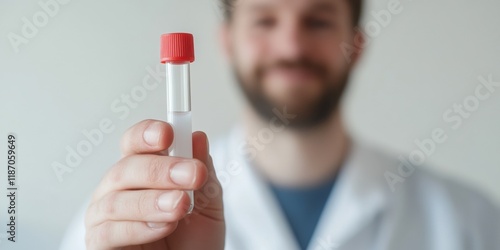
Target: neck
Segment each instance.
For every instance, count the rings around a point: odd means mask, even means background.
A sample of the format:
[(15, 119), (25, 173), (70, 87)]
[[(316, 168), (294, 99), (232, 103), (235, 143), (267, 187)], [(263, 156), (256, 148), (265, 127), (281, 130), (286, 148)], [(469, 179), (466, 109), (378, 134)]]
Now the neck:
[(255, 155), (252, 163), (257, 170), (270, 182), (277, 185), (291, 187), (305, 187), (318, 185), (332, 179), (336, 175), (348, 152), (349, 146), (349, 139), (344, 129), (341, 119), (340, 109), (337, 109), (324, 123), (313, 128), (305, 130), (296, 130), (288, 128), (271, 125), (270, 121), (265, 121), (257, 114), (252, 110), (247, 110), (244, 117), (246, 138), (249, 138), (249, 145), (254, 149)]

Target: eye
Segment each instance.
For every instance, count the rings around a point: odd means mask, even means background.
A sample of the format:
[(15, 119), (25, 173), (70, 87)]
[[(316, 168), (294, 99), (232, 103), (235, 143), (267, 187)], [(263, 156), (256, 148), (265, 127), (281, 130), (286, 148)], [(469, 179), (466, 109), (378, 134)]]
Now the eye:
[(276, 22), (275, 21), (273, 18), (265, 17), (267, 18), (258, 18), (254, 23), (255, 26), (263, 28), (270, 28), (274, 26)]
[(313, 18), (306, 20), (305, 23), (308, 28), (317, 29), (329, 28), (333, 26), (333, 24), (330, 20), (314, 18)]

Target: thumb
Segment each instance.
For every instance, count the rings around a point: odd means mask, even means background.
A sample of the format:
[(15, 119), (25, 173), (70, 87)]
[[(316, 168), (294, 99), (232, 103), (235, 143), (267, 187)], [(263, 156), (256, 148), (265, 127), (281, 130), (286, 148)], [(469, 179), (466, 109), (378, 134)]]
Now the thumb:
[(219, 219), (222, 219), (222, 211), (223, 207), (222, 200), (222, 188), (216, 176), (216, 174), (212, 159), (209, 153), (209, 144), (208, 139), (205, 133), (200, 131), (195, 131), (192, 136), (193, 140), (193, 157), (205, 163), (209, 174), (207, 182), (199, 189), (194, 194), (195, 206), (193, 212)]

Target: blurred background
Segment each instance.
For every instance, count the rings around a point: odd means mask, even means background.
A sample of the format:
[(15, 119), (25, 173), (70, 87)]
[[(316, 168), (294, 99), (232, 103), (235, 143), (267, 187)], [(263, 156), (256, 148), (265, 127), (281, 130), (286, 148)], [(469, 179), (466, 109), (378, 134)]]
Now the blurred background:
[[(0, 248), (19, 249), (56, 249), (69, 223), (96, 186), (105, 172), (119, 157), (119, 141), (122, 133), (130, 126), (143, 119), (165, 119), (165, 88), (158, 78), (160, 34), (170, 32), (189, 32), (195, 35), (196, 60), (192, 67), (193, 129), (206, 131), (211, 139), (223, 136), (238, 118), (241, 107), (245, 104), (231, 75), (218, 44), (217, 27), (222, 18), (217, 0), (107, 1), (52, 0), (22, 1), (0, 0), (0, 138), (12, 132), (18, 136), (18, 242), (7, 246), (5, 230), (0, 231)], [(389, 0), (371, 0), (366, 3), (363, 23), (371, 29), (364, 58), (352, 78), (344, 107), (349, 128), (355, 136), (375, 144), (387, 151), (404, 155), (418, 148), (413, 141), (429, 138), (434, 129), (442, 128), (449, 137), (426, 160), (427, 167), (475, 187), (500, 204), (500, 87), (495, 87), (488, 98), (474, 102), (475, 89), (481, 82), (480, 78), (500, 83), (500, 35), (498, 31), (500, 2), (495, 0), (466, 1), (462, 0), (400, 0), (402, 10), (381, 23), (376, 14), (388, 9)], [(112, 123), (113, 132), (107, 133), (71, 171), (58, 178), (53, 168), (58, 163), (65, 164), (67, 153), (86, 138), (83, 132), (98, 128), (103, 120)], [(453, 111), (454, 105), (466, 105), (470, 110), (468, 118), (462, 118), (459, 127), (451, 129), (456, 123), (445, 120), (442, 115), (457, 116)], [(4, 224), (7, 204), (4, 196), (0, 201), (0, 223)], [(4, 140), (0, 145), (0, 154), (6, 155), (6, 144)], [(131, 96), (133, 105), (125, 105), (124, 96)], [(147, 90), (143, 84), (145, 78), (147, 83), (159, 85)], [(6, 187), (6, 178), (1, 174), (0, 187)]]

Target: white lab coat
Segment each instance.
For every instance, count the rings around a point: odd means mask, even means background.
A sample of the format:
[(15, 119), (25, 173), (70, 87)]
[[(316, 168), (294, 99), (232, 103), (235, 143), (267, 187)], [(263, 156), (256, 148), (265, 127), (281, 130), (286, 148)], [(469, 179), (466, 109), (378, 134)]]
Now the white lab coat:
[[(473, 190), (419, 168), (397, 186), (395, 193), (390, 190), (384, 175), (387, 170), (397, 172), (398, 161), (371, 148), (355, 142), (334, 186), (309, 245), (308, 250), (355, 250), (359, 249), (382, 250), (487, 250), (500, 249), (500, 210), (481, 195)], [(244, 141), (240, 130), (237, 126), (226, 139), (211, 145), (211, 152), (223, 189), (226, 224), (226, 250), (293, 250), (300, 248), (278, 204), (261, 179), (245, 160), (245, 156), (238, 151)], [(61, 249), (75, 250), (84, 248), (84, 231), (83, 220), (85, 205), (69, 229), (61, 245)]]

